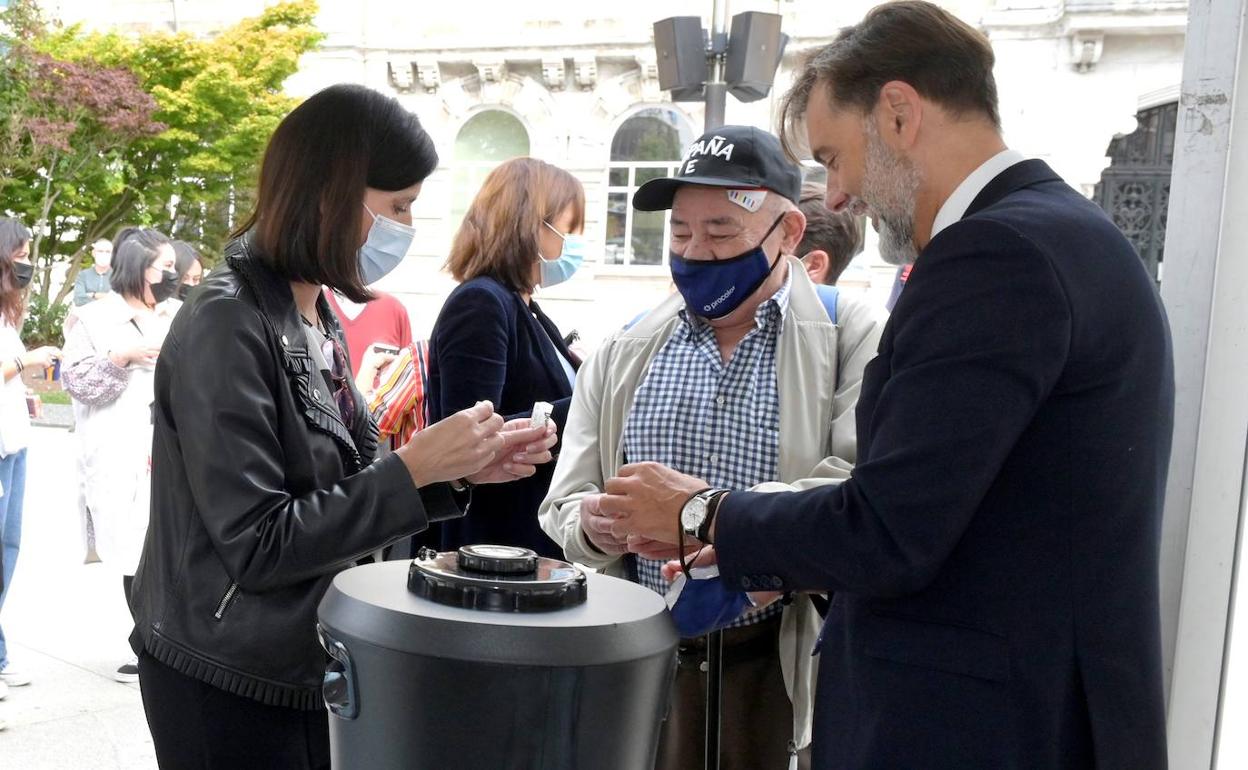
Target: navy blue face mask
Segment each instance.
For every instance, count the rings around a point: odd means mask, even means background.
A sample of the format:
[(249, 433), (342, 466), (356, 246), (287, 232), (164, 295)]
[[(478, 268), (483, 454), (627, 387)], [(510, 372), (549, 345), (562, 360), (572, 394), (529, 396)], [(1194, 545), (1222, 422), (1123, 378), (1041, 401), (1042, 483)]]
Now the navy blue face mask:
[(738, 308), (766, 281), (781, 259), (779, 253), (774, 261), (769, 261), (763, 245), (783, 219), (783, 213), (773, 223), (756, 247), (736, 257), (720, 260), (688, 260), (674, 253), (670, 253), (670, 267), (674, 283), (693, 313), (712, 320), (724, 317)]

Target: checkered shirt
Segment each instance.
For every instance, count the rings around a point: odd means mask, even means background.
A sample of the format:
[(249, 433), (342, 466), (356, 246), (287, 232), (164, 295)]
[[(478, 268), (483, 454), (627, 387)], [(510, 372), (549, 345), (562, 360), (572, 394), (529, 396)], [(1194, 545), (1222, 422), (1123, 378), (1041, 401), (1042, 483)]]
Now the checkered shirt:
[[(725, 366), (712, 327), (686, 310), (680, 310), (680, 322), (651, 363), (645, 379), (640, 383), (624, 431), (624, 451), (627, 462), (656, 462), (702, 479), (716, 488), (743, 489), (778, 478), (779, 404), (776, 359), (777, 340), (788, 305), (791, 279), (755, 312), (755, 326), (740, 343)], [(670, 585), (661, 575), (662, 562), (636, 557), (638, 583), (665, 595)], [(782, 609), (778, 603), (761, 611), (746, 614), (729, 627), (747, 626), (772, 617)]]

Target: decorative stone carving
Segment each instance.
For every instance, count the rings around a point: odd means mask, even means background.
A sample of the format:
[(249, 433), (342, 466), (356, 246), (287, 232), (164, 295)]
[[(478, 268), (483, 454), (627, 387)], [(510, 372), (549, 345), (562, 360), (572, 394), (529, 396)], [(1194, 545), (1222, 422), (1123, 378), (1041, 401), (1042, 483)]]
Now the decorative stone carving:
[(475, 59), (473, 63), (477, 70), (481, 88), (481, 97), (484, 102), (495, 103), (502, 101), (503, 86), (507, 83), (507, 72), (505, 59)]
[(490, 59), (486, 60), (474, 60), (473, 64), (476, 68), (479, 76), (482, 83), (498, 83), (503, 81), (506, 77), (506, 64), (504, 60), (500, 59)]
[(413, 70), (411, 60), (395, 59), (388, 60), (388, 74), (391, 85), (400, 93), (407, 93), (411, 91), (413, 86)]
[(577, 84), (583, 91), (589, 91), (593, 90), (597, 83), (598, 77), (596, 58), (576, 58), (574, 62), (575, 76)]
[(666, 101), (659, 85), (657, 58), (653, 53), (636, 57), (639, 69), (639, 83), (642, 100), (648, 102)]
[(436, 93), (441, 84), (440, 68), (436, 60), (421, 60), (416, 63), (417, 76), (420, 84), (427, 93)]
[(561, 57), (542, 58), (541, 64), (543, 83), (550, 91), (560, 91), (565, 88), (566, 78), (565, 60)]
[(1071, 34), (1069, 38), (1072, 66), (1080, 73), (1090, 72), (1100, 60), (1103, 52), (1104, 44), (1104, 34), (1099, 32), (1085, 31), (1079, 31)]

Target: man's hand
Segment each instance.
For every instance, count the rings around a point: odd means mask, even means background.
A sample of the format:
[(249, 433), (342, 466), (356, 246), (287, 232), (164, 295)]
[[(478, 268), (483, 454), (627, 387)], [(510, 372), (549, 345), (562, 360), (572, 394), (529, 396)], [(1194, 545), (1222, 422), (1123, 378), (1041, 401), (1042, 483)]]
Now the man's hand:
[[(690, 569), (709, 566), (717, 564), (717, 555), (713, 545), (701, 550), (698, 554), (689, 564)], [(675, 580), (677, 576), (683, 572), (680, 560), (674, 559), (665, 563), (661, 568), (661, 575), (666, 581), (671, 582)]]
[(613, 518), (603, 515), (600, 508), (601, 494), (593, 494), (582, 499), (580, 508), (581, 526), (586, 536), (593, 545), (604, 554), (610, 556), (618, 556), (628, 552), (627, 542), (612, 535), (611, 530), (615, 522)]
[[(753, 612), (763, 608), (782, 598), (785, 593), (773, 591), (769, 592), (749, 592), (748, 595), (754, 606)], [(713, 546), (710, 546), (700, 552), (696, 558), (689, 564), (690, 569), (710, 566), (717, 563), (717, 555)], [(673, 560), (664, 564), (661, 568), (661, 576), (670, 583), (683, 572), (680, 560)]]
[(618, 539), (637, 538), (639, 548), (644, 547), (650, 552), (657, 552), (644, 541), (673, 546), (679, 545), (679, 515), (684, 504), (693, 494), (710, 486), (697, 478), (680, 473), (657, 463), (648, 462), (627, 465), (620, 469), (619, 475), (606, 481), (606, 493), (600, 501), (601, 512), (617, 520), (612, 525), (612, 535)]
[[(627, 547), (630, 552), (644, 558), (656, 561), (665, 561), (678, 559), (683, 555), (679, 546), (664, 542), (657, 541), (640, 535), (630, 535), (627, 539)], [(705, 545), (694, 538), (685, 536), (685, 543), (684, 556), (695, 553)]]

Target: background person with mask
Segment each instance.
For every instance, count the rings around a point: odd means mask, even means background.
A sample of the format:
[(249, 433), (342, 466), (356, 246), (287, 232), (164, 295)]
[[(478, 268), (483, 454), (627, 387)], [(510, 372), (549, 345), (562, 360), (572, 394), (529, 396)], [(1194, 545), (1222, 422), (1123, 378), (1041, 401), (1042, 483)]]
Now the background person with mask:
[(109, 240), (102, 238), (93, 242), (91, 251), (94, 265), (88, 269), (80, 269), (75, 280), (73, 299), (74, 305), (80, 307), (106, 296), (110, 290), (111, 261), (113, 253), (113, 245)]
[[(128, 229), (113, 254), (112, 291), (100, 300), (78, 309), (65, 321), (64, 389), (81, 405), (75, 429), (79, 444), (85, 501), (94, 525), (96, 552), (104, 563), (121, 575), (127, 600), (142, 549), (149, 516), (153, 386), (156, 360), (178, 303), (173, 297), (178, 287), (174, 249), (168, 238), (153, 229)], [(135, 658), (119, 666), (113, 677), (120, 682), (137, 682), (138, 672)]]
[[(448, 297), (434, 326), (430, 342), (429, 403), (433, 420), (481, 400), (490, 400), (502, 414), (527, 414), (538, 400), (554, 404), (553, 423), (564, 426), (579, 360), (564, 343), (563, 336), (531, 296), (537, 287), (555, 286), (571, 277), (583, 259), (584, 190), (570, 173), (539, 160), (521, 157), (503, 163), (489, 175), (471, 205), (454, 240), (446, 267), (460, 284)], [(535, 515), (552, 477), (549, 466), (530, 479), (480, 492), (466, 518), (444, 524), (441, 542), (444, 550), (478, 542), (528, 547), (543, 555), (562, 558), (562, 549), (541, 531)]]
[(204, 276), (205, 270), (202, 256), (191, 244), (181, 240), (173, 240), (172, 244), (175, 252), (175, 271), (179, 283), (175, 299), (185, 302), (191, 290), (200, 284)]
[[(26, 389), (20, 375), (26, 367), (50, 367), (61, 355), (60, 349), (45, 346), (28, 352), (21, 341), (20, 334), (27, 305), (28, 288), (35, 273), (29, 257), (31, 233), (19, 220), (0, 218), (0, 380), (4, 383), (0, 387), (0, 612), (11, 585), (20, 547), (26, 474), (26, 452), (30, 437), (30, 421), (26, 403)], [(0, 700), (6, 696), (9, 687), (29, 684), (30, 678), (9, 660), (5, 634), (0, 628)]]

